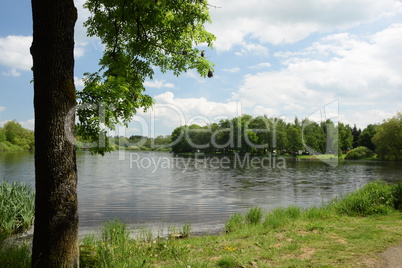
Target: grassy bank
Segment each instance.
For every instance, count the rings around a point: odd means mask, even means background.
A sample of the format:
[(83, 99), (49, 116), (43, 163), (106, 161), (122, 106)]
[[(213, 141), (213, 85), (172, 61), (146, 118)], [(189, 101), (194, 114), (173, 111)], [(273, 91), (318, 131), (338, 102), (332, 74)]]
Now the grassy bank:
[[(227, 222), (222, 234), (218, 236), (199, 236), (176, 240), (177, 235), (160, 238), (153, 238), (145, 231), (135, 239), (130, 238), (126, 225), (115, 221), (107, 223), (99, 236), (88, 236), (81, 244), (81, 267), (366, 267), (371, 267), (379, 262), (378, 254), (390, 246), (402, 240), (402, 213), (397, 210), (401, 208), (402, 185), (390, 186), (382, 182), (373, 182), (363, 188), (325, 206), (305, 209), (298, 207), (276, 208), (268, 213), (257, 207), (252, 208), (245, 213), (235, 213)], [(188, 229), (181, 233), (188, 234)]]
[[(343, 154), (338, 156), (331, 154), (321, 154), (319, 155), (298, 155), (297, 158), (306, 159), (316, 159), (320, 160), (322, 159), (327, 160), (332, 159), (347, 160), (349, 160), (346, 158), (347, 154)], [(359, 160), (372, 161), (376, 161), (380, 160), (377, 156), (376, 154), (370, 157), (364, 157), (357, 159)], [(348, 159), (351, 160), (358, 160), (356, 159)]]
[(227, 221), (222, 234), (218, 236), (200, 236), (181, 239), (176, 239), (168, 236), (163, 238), (153, 238), (146, 230), (136, 239), (131, 239), (125, 225), (119, 222), (110, 222), (106, 224), (100, 236), (88, 236), (81, 245), (81, 267), (278, 267), (370, 267), (379, 262), (378, 254), (390, 246), (402, 240), (402, 214), (397, 210), (401, 208), (402, 185), (390, 186), (382, 182), (373, 182), (363, 188), (325, 206), (305, 209), (293, 206), (285, 208), (277, 208), (269, 212), (264, 211), (259, 207), (252, 208), (244, 214), (236, 213)]
[[(126, 225), (118, 221), (111, 221), (105, 224), (101, 234), (87, 235), (80, 244), (81, 256), (80, 267), (374, 267), (379, 261), (379, 253), (402, 240), (402, 231), (400, 227), (402, 222), (402, 185), (388, 185), (382, 182), (373, 182), (354, 192), (323, 206), (304, 209), (296, 206), (275, 209), (268, 212), (254, 206), (244, 213), (236, 213), (227, 221), (221, 235), (191, 236), (190, 225), (186, 225), (180, 229), (170, 229), (170, 236), (155, 238), (150, 230), (144, 229), (133, 239)], [(29, 267), (29, 263), (20, 260), (29, 260), (29, 247), (23, 245), (18, 247), (2, 247), (0, 254), (0, 267)], [(13, 266), (6, 265), (13, 262)]]

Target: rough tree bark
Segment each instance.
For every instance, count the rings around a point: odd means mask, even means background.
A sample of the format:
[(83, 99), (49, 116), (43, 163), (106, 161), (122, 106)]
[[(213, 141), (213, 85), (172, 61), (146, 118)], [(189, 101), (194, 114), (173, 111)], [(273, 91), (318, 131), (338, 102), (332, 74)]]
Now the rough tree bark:
[(76, 104), (75, 88), (73, 79), (74, 57), (74, 28), (77, 17), (77, 11), (72, 0), (32, 0), (33, 28), (33, 42), (31, 48), (33, 59), (34, 88), (35, 132), (35, 177), (36, 187), (35, 214), (32, 262), (32, 267), (79, 267), (78, 230), (78, 206), (76, 189), (77, 185), (77, 174), (75, 154), (75, 146), (68, 142), (65, 126), (72, 134), (74, 130), (74, 113), (67, 114)]

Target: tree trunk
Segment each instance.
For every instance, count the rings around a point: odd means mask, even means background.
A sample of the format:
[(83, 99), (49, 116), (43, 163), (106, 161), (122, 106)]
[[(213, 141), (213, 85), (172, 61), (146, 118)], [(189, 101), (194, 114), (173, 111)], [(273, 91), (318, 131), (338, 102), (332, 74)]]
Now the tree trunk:
[(75, 88), (73, 79), (74, 57), (74, 27), (77, 17), (77, 13), (73, 0), (32, 0), (33, 24), (33, 42), (31, 48), (31, 53), (33, 57), (35, 125), (35, 165), (36, 187), (35, 214), (32, 260), (32, 267), (79, 267), (78, 228), (77, 176), (75, 153), (75, 145), (68, 142), (67, 133), (74, 133), (74, 114), (69, 112), (76, 104)]

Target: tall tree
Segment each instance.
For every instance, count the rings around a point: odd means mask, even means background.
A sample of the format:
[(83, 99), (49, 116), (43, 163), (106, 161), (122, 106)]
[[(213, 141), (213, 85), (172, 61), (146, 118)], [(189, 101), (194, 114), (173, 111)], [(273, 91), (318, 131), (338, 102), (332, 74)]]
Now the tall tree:
[(341, 151), (347, 151), (348, 149), (352, 149), (353, 143), (353, 138), (352, 129), (347, 123), (346, 125), (340, 122), (338, 124), (338, 131), (339, 147)]
[(376, 152), (380, 159), (391, 160), (402, 160), (402, 112), (398, 112), (397, 115), (390, 119), (384, 121), (381, 125), (377, 127), (376, 132), (372, 140), (376, 147)]
[(35, 129), (35, 174), (36, 182), (35, 219), (35, 226), (33, 242), (32, 267), (78, 267), (79, 254), (78, 245), (78, 207), (76, 190), (77, 182), (77, 174), (74, 144), (69, 143), (66, 136), (65, 127), (73, 131), (74, 125), (73, 114), (68, 115), (69, 111), (76, 105), (76, 97), (73, 77), (74, 59), (74, 28), (77, 17), (77, 11), (72, 0), (51, 1), (47, 0), (32, 0), (33, 24), (33, 42), (31, 48), (33, 60), (34, 91)]
[(308, 119), (304, 119), (302, 122), (302, 136), (304, 145), (307, 151), (314, 154), (319, 153), (321, 153), (325, 151), (325, 134), (323, 130), (318, 123), (311, 121)]
[(372, 140), (372, 139), (376, 133), (376, 128), (377, 130), (378, 125), (369, 124), (361, 133), (359, 136), (358, 143), (359, 146), (363, 146), (368, 148), (373, 151), (375, 150), (375, 146)]
[[(149, 107), (152, 103), (151, 97), (142, 94), (144, 79), (153, 77), (153, 66), (160, 66), (162, 71), (172, 70), (177, 75), (188, 69), (196, 69), (203, 76), (212, 77), (212, 64), (207, 60), (206, 55), (193, 46), (204, 42), (211, 47), (214, 36), (206, 31), (203, 25), (209, 21), (208, 4), (205, 0), (182, 1), (178, 0), (164, 1), (88, 0), (85, 6), (89, 9), (92, 15), (86, 24), (90, 36), (98, 36), (105, 45), (104, 55), (100, 61), (101, 69), (99, 73), (88, 74), (85, 89), (79, 92), (80, 103), (86, 104), (78, 112), (80, 120), (78, 129), (83, 138), (95, 141), (105, 130), (100, 127), (100, 122), (107, 127), (111, 127), (118, 122), (126, 123), (140, 107)], [(32, 258), (32, 267), (79, 267), (77, 192), (77, 172), (74, 146), (69, 135), (74, 132), (75, 116), (76, 94), (73, 77), (74, 59), (74, 28), (77, 17), (77, 11), (72, 0), (32, 0), (33, 28), (33, 42), (30, 50), (33, 58), (35, 127), (35, 174), (36, 178), (35, 227)], [(108, 150), (107, 144), (98, 143), (94, 151), (102, 153)]]
[[(87, 75), (84, 90), (77, 92), (81, 103), (88, 104), (94, 104), (78, 110), (78, 115), (80, 120), (77, 131), (86, 139), (95, 140), (99, 138), (99, 133), (106, 134), (106, 129), (101, 129), (101, 124), (112, 129), (117, 122), (128, 123), (139, 108), (146, 109), (152, 105), (152, 99), (147, 95), (142, 93), (145, 89), (143, 85), (146, 78), (152, 79), (154, 74), (154, 66), (159, 66), (162, 73), (171, 69), (176, 76), (188, 69), (196, 69), (202, 77), (211, 76), (212, 63), (207, 60), (207, 54), (195, 46), (202, 44), (212, 45), (214, 36), (205, 30), (204, 23), (209, 22), (208, 4), (206, 0), (137, 1), (116, 0), (112, 1), (102, 0), (88, 0), (84, 6), (90, 10), (92, 16), (85, 22), (90, 36), (98, 36), (105, 45), (104, 54), (100, 61), (101, 71)], [(102, 153), (110, 150), (106, 139), (104, 144), (100, 141), (94, 151)], [(89, 116), (92, 120), (86, 120)]]
[(296, 119), (295, 121), (295, 125), (293, 125), (289, 124), (286, 130), (286, 134), (288, 142), (288, 146), (287, 149), (292, 152), (296, 152), (299, 150), (303, 150), (304, 148), (304, 146), (302, 142), (302, 136), (301, 129), (298, 125), (298, 122), (296, 125)]
[(362, 132), (360, 128), (358, 129), (357, 130), (356, 124), (355, 124), (352, 130), (353, 140), (353, 148), (354, 148), (358, 147), (359, 143), (359, 139), (361, 132)]

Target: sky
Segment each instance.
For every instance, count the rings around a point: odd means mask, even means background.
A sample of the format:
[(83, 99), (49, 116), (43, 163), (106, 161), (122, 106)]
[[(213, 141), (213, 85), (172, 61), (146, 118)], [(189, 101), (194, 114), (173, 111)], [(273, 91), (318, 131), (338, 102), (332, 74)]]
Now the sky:
[[(153, 136), (170, 134), (179, 125), (197, 123), (202, 125), (245, 114), (257, 116), (279, 117), (291, 123), (295, 117), (302, 119), (306, 118), (318, 122), (328, 119), (364, 129), (368, 124), (380, 123), (385, 119), (395, 116), (398, 111), (402, 111), (402, 2), (395, 0), (285, 0), (279, 1), (257, 0), (209, 0), (212, 23), (205, 25), (216, 37), (213, 50), (206, 49), (206, 57), (215, 64), (213, 78), (202, 78), (194, 71), (189, 71), (176, 78), (172, 73), (161, 74), (157, 69), (153, 80), (145, 80), (146, 93), (155, 99), (154, 108), (147, 112), (139, 111), (127, 128), (122, 126), (116, 131), (120, 135), (136, 135)], [(2, 1), (0, 15), (0, 127), (9, 120), (17, 120), (24, 128), (34, 129), (33, 89), (31, 67), (32, 59), (29, 50), (32, 40), (32, 20), (30, 0)], [(97, 71), (103, 47), (98, 38), (88, 38), (83, 23), (90, 14), (82, 6), (85, 1), (75, 0), (79, 16), (75, 31), (75, 80), (78, 91), (82, 86), (83, 73)]]

